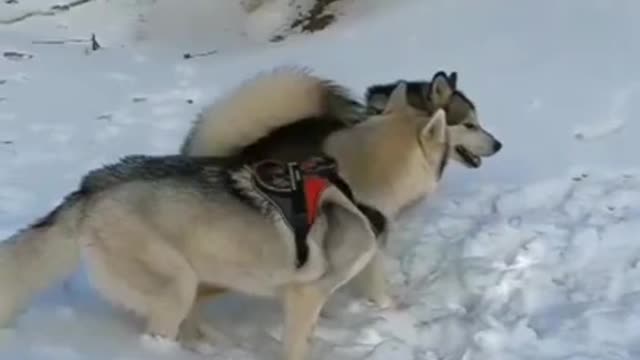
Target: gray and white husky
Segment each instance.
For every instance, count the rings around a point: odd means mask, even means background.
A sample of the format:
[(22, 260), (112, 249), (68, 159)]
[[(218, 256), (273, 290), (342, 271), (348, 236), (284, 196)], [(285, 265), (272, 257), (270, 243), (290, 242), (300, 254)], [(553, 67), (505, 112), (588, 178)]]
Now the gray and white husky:
[[(336, 159), (340, 173), (352, 189), (356, 200), (378, 210), (387, 218), (394, 218), (400, 210), (435, 190), (449, 158), (451, 137), (446, 124), (446, 106), (429, 112), (412, 106), (408, 103), (406, 83), (400, 82), (385, 100), (385, 108), (381, 112), (368, 116), (365, 106), (354, 100), (346, 89), (330, 81), (310, 75), (307, 71), (295, 68), (280, 68), (252, 79), (205, 109), (189, 133), (181, 149), (182, 154), (194, 156), (240, 156), (255, 160), (270, 158), (293, 161), (321, 151)], [(365, 295), (381, 307), (389, 306), (392, 302), (386, 290), (381, 253), (377, 255), (357, 281)], [(431, 97), (440, 99), (450, 84), (437, 77), (432, 89)], [(467, 107), (467, 116), (473, 112), (473, 108)]]
[[(188, 337), (198, 327), (197, 305), (199, 288), (208, 286), (229, 289), (255, 296), (276, 296), (283, 298), (285, 313), (284, 360), (301, 360), (306, 357), (309, 337), (322, 306), (332, 292), (359, 272), (371, 259), (377, 248), (376, 239), (369, 221), (340, 187), (329, 182), (317, 196), (317, 214), (300, 244), (283, 213), (265, 192), (291, 191), (294, 177), (288, 176), (290, 168), (271, 164), (261, 176), (259, 167), (239, 164), (227, 159), (174, 156), (158, 157), (130, 156), (117, 163), (91, 172), (84, 177), (78, 189), (66, 197), (56, 209), (32, 225), (0, 243), (0, 327), (8, 325), (34, 295), (74, 272), (82, 257), (86, 262), (92, 284), (108, 299), (146, 318), (146, 332), (161, 337), (189, 341)], [(315, 173), (299, 170), (297, 179)], [(301, 262), (299, 246), (308, 248)], [(444, 119), (438, 118), (432, 125), (437, 128)]]
[[(481, 158), (495, 155), (502, 147), (502, 143), (495, 138), (492, 134), (483, 128), (479, 121), (475, 105), (463, 92), (457, 89), (457, 73), (453, 72), (448, 75), (442, 71), (438, 71), (433, 77), (431, 81), (408, 81), (400, 80), (407, 84), (407, 98), (410, 105), (416, 108), (432, 113), (438, 109), (444, 109), (447, 113), (447, 124), (451, 139), (451, 157), (467, 167), (476, 168), (481, 165)], [(368, 88), (365, 95), (368, 113), (380, 113), (385, 107), (393, 90), (400, 81), (390, 83), (374, 85)]]

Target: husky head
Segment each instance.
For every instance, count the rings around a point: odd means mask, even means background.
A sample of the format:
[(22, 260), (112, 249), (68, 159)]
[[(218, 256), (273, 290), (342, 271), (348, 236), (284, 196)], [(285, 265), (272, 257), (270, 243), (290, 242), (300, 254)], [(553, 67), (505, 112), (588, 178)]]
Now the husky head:
[[(500, 150), (503, 145), (495, 137), (481, 126), (478, 119), (476, 109), (472, 101), (457, 89), (457, 74), (454, 72), (448, 75), (441, 70), (435, 74), (430, 82), (420, 81), (406, 82), (407, 100), (412, 107), (425, 111), (429, 114), (434, 114), (440, 109), (446, 111), (446, 120), (451, 139), (450, 143), (451, 149), (450, 156), (464, 165), (471, 168), (478, 168), (482, 162), (481, 158), (492, 156)], [(366, 96), (367, 106), (371, 112), (378, 113), (384, 109), (390, 98), (390, 94), (399, 82), (393, 84), (373, 85), (367, 91)]]
[(401, 118), (410, 119), (416, 127), (418, 143), (426, 161), (428, 168), (434, 169), (435, 180), (437, 181), (441, 178), (450, 156), (450, 151), (451, 147), (445, 111), (441, 109), (436, 110), (433, 114), (415, 108), (410, 102), (408, 95), (407, 82), (399, 82), (391, 94), (388, 102), (382, 114), (405, 114)]

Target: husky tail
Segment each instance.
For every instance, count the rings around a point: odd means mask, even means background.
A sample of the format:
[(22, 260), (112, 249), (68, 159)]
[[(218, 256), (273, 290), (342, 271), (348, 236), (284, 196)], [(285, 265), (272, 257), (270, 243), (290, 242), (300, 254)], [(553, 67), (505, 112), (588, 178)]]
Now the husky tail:
[[(197, 156), (228, 156), (236, 154), (246, 147), (255, 143), (278, 129), (295, 124), (311, 136), (323, 136), (312, 131), (319, 129), (317, 122), (327, 122), (319, 128), (340, 128), (354, 124), (363, 118), (364, 106), (352, 98), (346, 89), (328, 80), (311, 75), (307, 69), (292, 67), (281, 67), (248, 80), (230, 93), (206, 108), (199, 116), (186, 138), (180, 150), (182, 155)], [(308, 127), (300, 123), (307, 120), (315, 121)]]
[(75, 234), (78, 204), (82, 198), (82, 193), (74, 192), (65, 198), (63, 202), (50, 213), (27, 228), (0, 243), (0, 328), (9, 326), (20, 311), (30, 302), (31, 298), (54, 283), (68, 277), (76, 268), (80, 259), (80, 250)]

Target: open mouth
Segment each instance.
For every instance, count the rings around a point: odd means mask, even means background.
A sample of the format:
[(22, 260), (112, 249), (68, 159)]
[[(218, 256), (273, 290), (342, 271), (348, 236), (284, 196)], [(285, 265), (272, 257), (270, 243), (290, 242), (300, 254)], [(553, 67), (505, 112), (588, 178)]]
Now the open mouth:
[(482, 161), (480, 157), (472, 153), (463, 146), (462, 145), (458, 145), (454, 147), (457, 154), (458, 154), (463, 161), (465, 165), (469, 167), (476, 168), (480, 167)]

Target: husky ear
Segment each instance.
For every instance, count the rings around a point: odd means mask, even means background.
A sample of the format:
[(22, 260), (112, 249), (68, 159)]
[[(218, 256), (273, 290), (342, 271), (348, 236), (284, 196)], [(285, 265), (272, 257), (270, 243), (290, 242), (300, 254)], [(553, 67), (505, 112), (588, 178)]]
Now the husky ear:
[(447, 130), (446, 115), (445, 111), (439, 108), (432, 116), (427, 123), (422, 129), (420, 134), (422, 139), (435, 142), (444, 143), (446, 139), (447, 134), (446, 133)]
[[(430, 86), (429, 99), (432, 104), (437, 108), (443, 107), (449, 100), (450, 97), (453, 93), (454, 89), (452, 85), (452, 80), (450, 80), (445, 72), (441, 71), (434, 75)], [(453, 80), (455, 82), (458, 80), (456, 75)]]
[(449, 83), (452, 89), (455, 90), (457, 89), (457, 72), (451, 72), (449, 76)]
[(400, 81), (390, 95), (388, 102), (383, 112), (384, 113), (391, 113), (407, 107), (408, 106), (407, 99), (407, 85), (405, 81)]
[(380, 112), (383, 112), (389, 100), (388, 95), (383, 93), (376, 93), (370, 95), (367, 100), (367, 105), (372, 108)]

